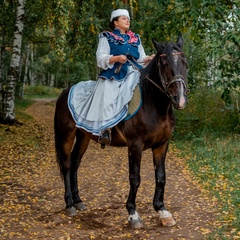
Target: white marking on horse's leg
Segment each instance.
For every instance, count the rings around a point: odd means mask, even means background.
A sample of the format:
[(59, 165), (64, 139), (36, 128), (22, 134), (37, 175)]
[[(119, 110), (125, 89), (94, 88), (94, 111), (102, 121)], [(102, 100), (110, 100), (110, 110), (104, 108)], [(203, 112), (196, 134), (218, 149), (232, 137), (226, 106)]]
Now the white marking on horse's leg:
[(136, 210), (135, 209), (135, 213), (134, 214), (130, 214), (128, 218), (128, 221), (132, 220), (136, 220), (140, 219), (140, 218)]
[(128, 221), (132, 229), (133, 228), (142, 228), (143, 226), (143, 224), (137, 212), (136, 210), (134, 214), (130, 214), (128, 218)]
[(166, 210), (159, 210), (158, 212), (160, 217), (161, 218), (159, 218), (164, 226), (172, 226), (176, 224), (176, 222), (173, 218), (171, 213)]

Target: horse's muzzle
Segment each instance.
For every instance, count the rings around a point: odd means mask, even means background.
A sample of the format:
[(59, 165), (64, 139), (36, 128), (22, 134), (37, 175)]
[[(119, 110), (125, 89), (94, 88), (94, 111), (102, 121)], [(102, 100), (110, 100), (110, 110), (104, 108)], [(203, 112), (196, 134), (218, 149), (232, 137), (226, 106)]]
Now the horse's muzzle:
[(185, 108), (187, 104), (187, 99), (186, 95), (182, 95), (178, 96), (171, 96), (171, 98), (174, 108), (178, 110), (181, 110)]

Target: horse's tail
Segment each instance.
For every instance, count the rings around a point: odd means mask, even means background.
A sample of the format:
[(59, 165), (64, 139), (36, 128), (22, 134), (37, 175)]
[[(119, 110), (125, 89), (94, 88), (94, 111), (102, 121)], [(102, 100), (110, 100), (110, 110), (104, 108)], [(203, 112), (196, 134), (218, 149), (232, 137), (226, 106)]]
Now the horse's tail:
[(56, 158), (60, 171), (62, 177), (63, 175), (63, 141), (63, 137), (61, 133), (61, 128), (58, 116), (59, 116), (58, 112), (60, 108), (59, 107), (58, 105), (60, 104), (62, 98), (65, 91), (63, 91), (61, 95), (59, 97), (56, 103), (54, 118), (54, 129), (55, 147)]
[(58, 165), (59, 166), (61, 175), (63, 174), (62, 171), (62, 165), (61, 161), (62, 157), (61, 144), (61, 136), (59, 130), (58, 122), (56, 114), (56, 110), (55, 108), (54, 123), (54, 130), (55, 144), (55, 148), (56, 158)]

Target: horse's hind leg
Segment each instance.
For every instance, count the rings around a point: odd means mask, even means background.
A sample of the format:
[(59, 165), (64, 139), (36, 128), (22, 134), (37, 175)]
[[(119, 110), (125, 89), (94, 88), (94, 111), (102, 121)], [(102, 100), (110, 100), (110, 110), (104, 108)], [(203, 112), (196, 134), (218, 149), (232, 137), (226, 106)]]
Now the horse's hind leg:
[(87, 137), (77, 129), (75, 133), (74, 131), (74, 137), (76, 133), (76, 137), (75, 142), (73, 149), (71, 149), (69, 154), (69, 146), (73, 146), (73, 141), (72, 136), (68, 138), (68, 141), (65, 141), (64, 147), (66, 155), (65, 156), (65, 160), (62, 165), (62, 172), (64, 180), (65, 190), (66, 215), (71, 216), (77, 215), (76, 214), (76, 208), (82, 210), (85, 208), (85, 207), (82, 201), (79, 196), (78, 188), (77, 171), (81, 161), (81, 159), (87, 148), (89, 143), (90, 139)]
[[(72, 117), (67, 105), (68, 99), (69, 89), (64, 90), (57, 100), (54, 118), (55, 147), (57, 160), (64, 181), (65, 191), (65, 195), (64, 195), (66, 206), (66, 213), (69, 215), (76, 215), (76, 210), (75, 206), (80, 209), (85, 208), (78, 194), (77, 177), (77, 170), (79, 166), (82, 157), (87, 148), (90, 139), (81, 132), (76, 127), (76, 123)], [(74, 142), (75, 138), (76, 140), (75, 145)]]
[[(57, 117), (55, 115), (55, 144), (57, 159), (60, 169), (64, 181), (65, 191), (64, 197), (66, 205), (66, 214), (70, 216), (76, 215), (76, 209), (74, 205), (79, 209), (84, 209), (83, 204), (78, 194), (77, 177), (77, 170), (79, 166), (82, 156), (86, 150), (89, 142), (89, 138), (84, 136), (79, 130), (75, 128), (74, 122), (71, 124), (59, 124)], [(75, 138), (76, 140), (75, 145), (74, 142)]]
[(71, 187), (72, 197), (74, 205), (75, 208), (79, 210), (84, 210), (85, 208), (85, 206), (80, 197), (79, 198), (78, 181), (77, 172), (83, 155), (87, 149), (90, 139), (86, 136), (78, 129), (76, 132), (76, 141), (74, 147), (72, 151), (71, 158), (71, 170), (70, 177)]
[(71, 216), (76, 215), (76, 209), (74, 208), (74, 204), (71, 187), (71, 170), (72, 164), (71, 162), (72, 154), (71, 154), (74, 142), (76, 131), (76, 129), (66, 128), (65, 130), (62, 126), (62, 128), (55, 128), (55, 142), (57, 155), (57, 159), (59, 164), (61, 173), (64, 181), (65, 191), (64, 197), (66, 205), (66, 211), (67, 215)]

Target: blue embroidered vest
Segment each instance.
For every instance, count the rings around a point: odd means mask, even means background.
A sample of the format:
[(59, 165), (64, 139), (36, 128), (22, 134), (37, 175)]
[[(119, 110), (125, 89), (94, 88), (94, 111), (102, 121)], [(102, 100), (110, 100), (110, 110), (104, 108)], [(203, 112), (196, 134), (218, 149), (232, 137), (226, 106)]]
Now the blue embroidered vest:
[[(119, 29), (114, 29), (114, 31), (112, 32), (105, 31), (105, 32), (100, 33), (99, 37), (106, 37), (108, 41), (110, 48), (110, 54), (114, 56), (121, 55), (126, 55), (128, 58), (137, 68), (142, 69), (142, 66), (132, 59), (132, 57), (136, 60), (140, 57), (139, 50), (138, 52), (138, 47), (140, 44), (140, 39), (139, 35), (134, 33), (131, 31), (129, 31), (125, 34), (121, 34)], [(113, 68), (111, 69), (104, 70), (100, 73), (99, 77), (105, 79), (111, 80), (112, 79), (119, 81), (123, 80), (126, 76), (128, 70), (128, 66), (132, 64), (128, 61), (127, 62), (123, 64), (119, 72), (116, 73), (115, 71), (121, 63), (117, 62), (115, 63)]]

